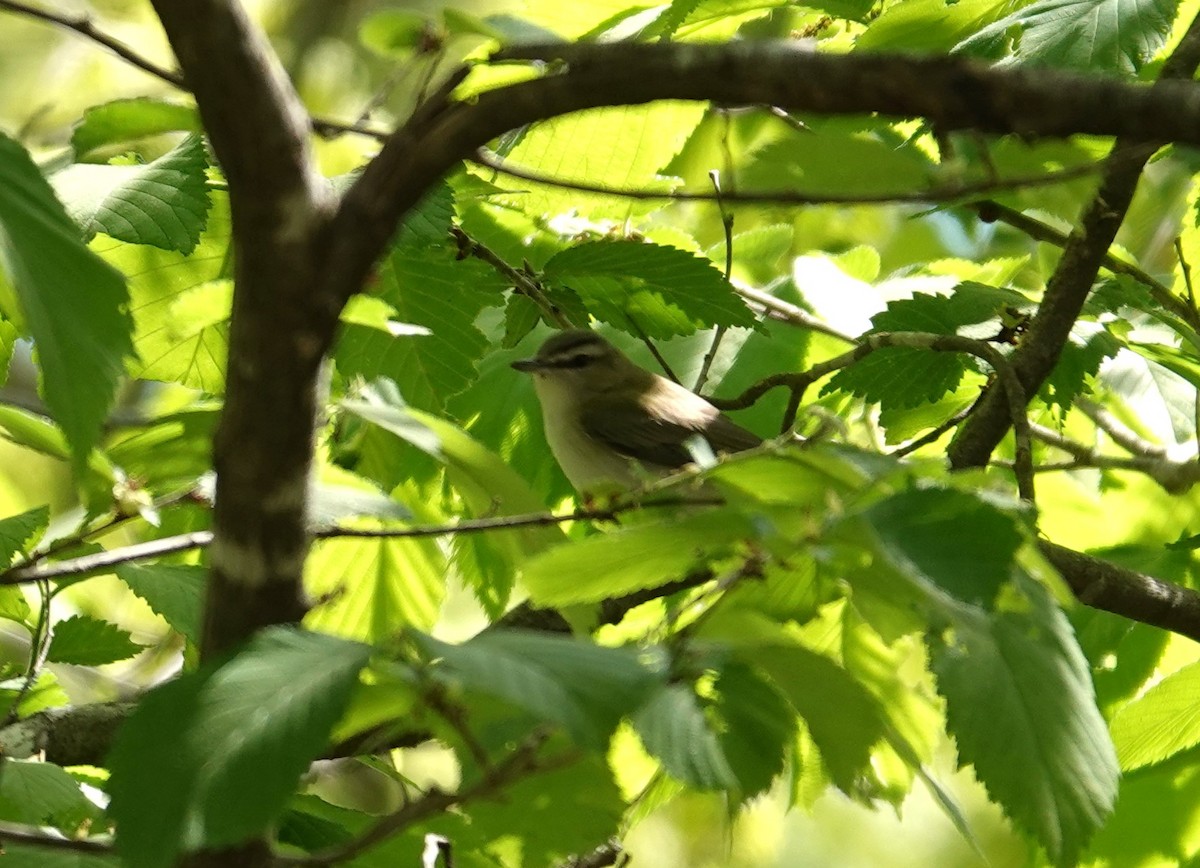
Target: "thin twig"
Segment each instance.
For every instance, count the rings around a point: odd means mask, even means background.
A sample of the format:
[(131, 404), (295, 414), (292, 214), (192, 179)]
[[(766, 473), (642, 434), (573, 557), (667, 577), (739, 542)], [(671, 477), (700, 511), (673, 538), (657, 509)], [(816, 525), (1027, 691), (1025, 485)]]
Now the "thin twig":
[[(923, 191), (902, 190), (867, 194), (813, 194), (784, 190), (753, 192), (727, 192), (722, 196), (727, 203), (754, 204), (867, 204), (952, 202), (1004, 191), (1060, 184), (1102, 171), (1106, 162), (1096, 162), (1038, 175), (1023, 176), (996, 181), (933, 186)], [(563, 189), (599, 195), (638, 200), (695, 201), (716, 202), (719, 197), (713, 193), (684, 191), (660, 191), (614, 187), (553, 177), (520, 167), (514, 167), (489, 150), (480, 147), (473, 156), (472, 161), (499, 173), (525, 181)]]
[[(1200, 313), (1183, 299), (1173, 293), (1169, 287), (1139, 267), (1108, 252), (1102, 258), (1103, 267), (1112, 273), (1125, 275), (1146, 286), (1154, 300), (1194, 328), (1200, 331)], [(1014, 228), (1034, 239), (1065, 248), (1069, 240), (1068, 234), (1044, 222), (1008, 206), (993, 201), (976, 202), (972, 206), (986, 222), (1001, 222)]]
[(1031, 433), (1037, 439), (1070, 455), (1072, 461), (1039, 465), (1036, 472), (1063, 471), (1087, 468), (1136, 471), (1145, 474), (1171, 493), (1182, 493), (1200, 481), (1200, 463), (1194, 458), (1182, 461), (1173, 459), (1166, 454), (1135, 452), (1129, 457), (1111, 456), (1100, 453), (1095, 448), (1071, 439), (1056, 431), (1036, 424), (1030, 424)]
[(1165, 459), (1169, 453), (1167, 447), (1148, 441), (1126, 426), (1107, 409), (1085, 398), (1076, 399), (1075, 407), (1085, 414), (1096, 426), (1107, 434), (1126, 451), (1134, 455)]
[(545, 318), (561, 328), (571, 328), (572, 324), (560, 308), (551, 301), (538, 281), (525, 271), (512, 266), (496, 253), (486, 246), (471, 237), (460, 228), (454, 227), (451, 231), (457, 242), (462, 253), (480, 259), (493, 267), (512, 283), (516, 291), (530, 299), (542, 312)]
[[(564, 514), (538, 513), (465, 520), (458, 523), (400, 528), (326, 528), (315, 531), (313, 535), (316, 539), (368, 538), (422, 538), (556, 525), (576, 521), (610, 521), (622, 513), (643, 509), (688, 506), (718, 505), (718, 500), (698, 500), (693, 497), (657, 497), (653, 500), (621, 502), (598, 508), (580, 509)], [(0, 571), (0, 585), (18, 584), (45, 579), (56, 579), (106, 573), (119, 565), (207, 547), (212, 543), (212, 531), (197, 531), (135, 544), (53, 563), (24, 565)]]
[(920, 448), (936, 441), (944, 434), (954, 428), (969, 416), (976, 402), (972, 402), (972, 404), (947, 419), (927, 433), (905, 445), (894, 450), (888, 454), (893, 457), (905, 457)]
[(811, 314), (798, 306), (777, 297), (766, 291), (734, 284), (734, 291), (748, 301), (763, 308), (796, 326), (819, 332), (849, 344), (857, 344), (856, 338), (833, 327), (817, 319)]
[(575, 761), (577, 755), (572, 752), (541, 760), (537, 756), (549, 735), (539, 730), (530, 736), (502, 760), (486, 770), (477, 782), (454, 793), (432, 790), (423, 797), (407, 804), (397, 811), (384, 817), (362, 834), (346, 843), (324, 851), (304, 856), (276, 854), (276, 859), (285, 864), (312, 866), (323, 866), (347, 861), (369, 850), (381, 842), (427, 818), (440, 815), (450, 808), (487, 796), (523, 778), (536, 773), (562, 767)]
[[(724, 276), (727, 284), (732, 286), (731, 277), (733, 261), (733, 233), (734, 215), (725, 206), (721, 196), (722, 191), (719, 172), (715, 170), (708, 173), (717, 197), (718, 206), (720, 210), (726, 247)], [(727, 329), (725, 325), (717, 325), (710, 347), (703, 359), (693, 391), (699, 393), (704, 387), (711, 367)], [(731, 162), (726, 141), (727, 159)]]
[(156, 64), (139, 54), (126, 44), (96, 28), (89, 15), (71, 16), (42, 9), (17, 0), (0, 0), (0, 10), (5, 10), (55, 24), (77, 33), (106, 48), (131, 65), (177, 88), (186, 89), (186, 84), (181, 73)]
[(674, 371), (656, 346), (637, 322), (632, 315), (626, 312), (626, 318), (631, 327), (670, 380), (677, 384), (681, 384), (681, 380)]
[(708, 398), (710, 402), (724, 410), (745, 408), (756, 402), (763, 394), (777, 387), (789, 387), (791, 395), (783, 428), (784, 433), (792, 428), (802, 395), (814, 382), (835, 371), (861, 360), (876, 350), (888, 347), (899, 347), (965, 353), (981, 358), (991, 366), (1002, 386), (1016, 441), (1015, 473), (1020, 497), (1032, 502), (1034, 492), (1030, 435), (1023, 388), (1007, 358), (989, 343), (960, 336), (918, 332), (880, 332), (865, 335), (854, 349), (800, 372), (791, 372), (772, 375), (750, 386), (739, 395), (729, 399)]
[(91, 854), (111, 854), (114, 848), (111, 843), (96, 840), (67, 838), (45, 832), (38, 828), (0, 820), (0, 845), (7, 842), (17, 843), (29, 846)]
[(19, 718), (19, 706), (32, 689), (47, 659), (51, 635), (51, 616), (50, 607), (52, 596), (48, 581), (40, 580), (37, 584), (40, 597), (37, 620), (31, 633), (29, 659), (22, 683), (4, 719), (0, 724), (0, 729), (15, 723)]

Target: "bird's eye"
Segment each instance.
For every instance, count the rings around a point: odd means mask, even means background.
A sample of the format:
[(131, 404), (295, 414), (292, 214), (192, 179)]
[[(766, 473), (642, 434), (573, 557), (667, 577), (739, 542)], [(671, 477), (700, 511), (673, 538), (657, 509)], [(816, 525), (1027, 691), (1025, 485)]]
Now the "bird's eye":
[(560, 366), (566, 368), (580, 368), (590, 363), (592, 359), (588, 354), (583, 353), (579, 353), (563, 360)]

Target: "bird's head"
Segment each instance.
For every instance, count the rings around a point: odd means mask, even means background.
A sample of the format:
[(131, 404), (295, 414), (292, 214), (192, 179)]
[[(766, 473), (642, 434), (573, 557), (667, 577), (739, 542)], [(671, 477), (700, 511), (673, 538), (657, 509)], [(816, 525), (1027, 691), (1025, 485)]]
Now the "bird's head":
[(580, 395), (592, 395), (610, 392), (615, 389), (641, 387), (647, 374), (614, 346), (598, 334), (587, 330), (565, 330), (557, 333), (546, 340), (533, 358), (514, 361), (511, 367), (534, 375), (537, 382)]

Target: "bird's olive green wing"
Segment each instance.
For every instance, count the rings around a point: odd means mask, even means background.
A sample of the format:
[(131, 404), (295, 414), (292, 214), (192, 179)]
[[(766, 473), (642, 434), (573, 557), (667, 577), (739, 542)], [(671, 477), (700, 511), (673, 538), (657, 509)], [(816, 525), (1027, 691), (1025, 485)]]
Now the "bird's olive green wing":
[(622, 454), (646, 464), (670, 468), (680, 467), (694, 460), (685, 443), (692, 435), (701, 434), (716, 453), (735, 452), (755, 447), (762, 442), (760, 438), (720, 415), (704, 400), (687, 392), (692, 400), (691, 406), (682, 408), (696, 412), (669, 416), (662, 411), (649, 413), (642, 407), (625, 402), (595, 401), (581, 414), (582, 427), (589, 436)]

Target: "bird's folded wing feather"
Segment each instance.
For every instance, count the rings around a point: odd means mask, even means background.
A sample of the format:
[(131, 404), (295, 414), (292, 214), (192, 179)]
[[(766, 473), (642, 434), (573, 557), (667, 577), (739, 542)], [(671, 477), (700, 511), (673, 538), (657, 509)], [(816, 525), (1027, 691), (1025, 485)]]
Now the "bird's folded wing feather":
[(581, 416), (582, 427), (588, 435), (622, 454), (646, 464), (674, 468), (691, 462), (693, 458), (684, 442), (690, 437), (701, 433), (715, 452), (738, 452), (761, 444), (761, 438), (733, 423), (700, 397), (678, 387), (680, 392), (666, 397), (670, 399), (667, 408), (662, 395), (648, 395), (645, 400), (654, 404), (648, 408), (630, 406), (628, 402), (593, 401)]

